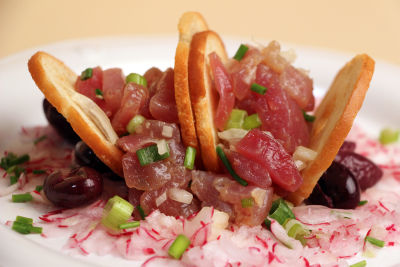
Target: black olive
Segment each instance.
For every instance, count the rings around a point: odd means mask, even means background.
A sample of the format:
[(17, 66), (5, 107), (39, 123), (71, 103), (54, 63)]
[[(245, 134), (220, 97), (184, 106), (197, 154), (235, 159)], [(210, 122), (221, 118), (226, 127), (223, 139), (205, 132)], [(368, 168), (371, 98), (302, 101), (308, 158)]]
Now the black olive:
[(58, 112), (54, 106), (52, 106), (50, 102), (49, 103), (47, 99), (43, 99), (43, 108), (46, 118), (51, 126), (53, 126), (57, 133), (61, 136), (67, 141), (72, 144), (74, 144), (80, 140), (80, 138), (74, 131), (71, 126), (63, 116), (63, 115)]
[(341, 151), (336, 155), (335, 161), (340, 163), (346, 167), (353, 175), (357, 179), (361, 189), (363, 191), (371, 187), (377, 183), (381, 178), (383, 174), (382, 170), (369, 159), (361, 155), (354, 152), (348, 151)]
[(62, 169), (55, 171), (45, 178), (43, 189), (46, 196), (54, 205), (62, 207), (71, 208), (89, 204), (96, 200), (102, 193), (103, 189), (103, 180), (101, 174), (89, 167), (78, 167), (80, 168), (68, 169)]
[(332, 208), (351, 209), (356, 208), (360, 200), (360, 187), (357, 180), (349, 170), (343, 165), (334, 161), (324, 174), (321, 177), (318, 182), (319, 187), (315, 187), (306, 203), (324, 205)]
[(100, 172), (111, 172), (111, 171), (96, 155), (93, 151), (87, 144), (82, 141), (78, 141), (80, 142), (76, 143), (74, 151), (75, 155), (75, 159), (76, 163), (82, 166), (88, 166), (95, 169)]

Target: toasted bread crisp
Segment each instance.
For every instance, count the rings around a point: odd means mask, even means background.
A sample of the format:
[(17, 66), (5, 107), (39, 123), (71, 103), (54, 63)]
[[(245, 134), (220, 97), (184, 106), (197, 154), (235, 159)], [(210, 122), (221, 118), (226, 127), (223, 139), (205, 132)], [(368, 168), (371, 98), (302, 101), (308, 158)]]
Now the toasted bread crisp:
[(38, 52), (31, 57), (28, 63), (29, 70), (33, 79), (46, 98), (67, 120), (71, 125), (74, 130), (81, 138), (94, 152), (98, 157), (118, 175), (123, 176), (122, 165), (122, 159), (123, 153), (119, 150), (115, 144), (118, 138), (111, 125), (110, 121), (106, 115), (92, 100), (81, 94), (75, 91), (74, 85), (78, 76), (63, 63), (54, 57), (44, 52)]
[(179, 20), (178, 28), (179, 32), (179, 41), (176, 50), (174, 72), (174, 78), (175, 96), (182, 137), (184, 145), (194, 147), (198, 152), (200, 154), (195, 126), (195, 122), (189, 93), (188, 70), (188, 62), (191, 39), (194, 34), (208, 29), (207, 25), (203, 17), (198, 12), (185, 12)]
[(290, 194), (288, 199), (296, 205), (299, 204), (311, 194), (320, 177), (328, 168), (331, 164), (350, 130), (357, 114), (361, 107), (374, 71), (374, 60), (364, 53), (355, 57), (342, 68), (337, 75), (315, 113), (316, 118), (313, 124), (310, 140), (310, 148), (317, 152), (317, 157), (303, 170), (302, 175), (304, 180), (302, 186), (295, 192)]
[(189, 59), (189, 81), (190, 95), (196, 121), (196, 128), (197, 134), (200, 144), (202, 160), (207, 170), (217, 172), (219, 169), (219, 161), (216, 152), (216, 146), (218, 143), (217, 129), (214, 123), (215, 113), (217, 109), (218, 99), (217, 93), (213, 86), (209, 71), (209, 59), (208, 55), (213, 52), (217, 53), (224, 64), (228, 60), (224, 45), (218, 34), (212, 31), (204, 31), (194, 35), (191, 44)]

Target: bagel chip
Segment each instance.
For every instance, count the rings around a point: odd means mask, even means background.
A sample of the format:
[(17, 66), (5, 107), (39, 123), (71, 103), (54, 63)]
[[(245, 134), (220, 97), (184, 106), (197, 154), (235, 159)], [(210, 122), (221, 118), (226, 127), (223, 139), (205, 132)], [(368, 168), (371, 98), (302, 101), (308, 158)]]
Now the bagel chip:
[(189, 91), (188, 70), (188, 64), (190, 45), (192, 37), (195, 33), (207, 30), (208, 27), (203, 17), (198, 12), (185, 12), (179, 20), (178, 28), (179, 32), (179, 41), (176, 50), (174, 72), (174, 77), (175, 97), (183, 142), (185, 146), (189, 146), (196, 148), (198, 155), (200, 154), (196, 132), (195, 123)]
[(339, 71), (325, 96), (315, 112), (315, 120), (313, 124), (310, 139), (310, 148), (317, 152), (317, 157), (302, 171), (303, 183), (299, 189), (288, 196), (288, 200), (292, 201), (297, 206), (312, 193), (313, 189), (324, 172), (328, 169), (335, 157), (349, 132), (356, 116), (362, 105), (374, 71), (374, 60), (364, 53), (356, 56)]
[(28, 63), (28, 67), (32, 77), (36, 84), (43, 93), (48, 101), (64, 116), (71, 125), (74, 130), (81, 138), (94, 152), (102, 162), (103, 162), (117, 174), (123, 177), (122, 164), (122, 151), (117, 148), (116, 143), (118, 137), (112, 127), (109, 119), (103, 111), (89, 98), (75, 91), (74, 86), (78, 76), (62, 62), (54, 57), (44, 52), (36, 52), (30, 59)]
[(191, 43), (189, 59), (189, 84), (191, 101), (195, 116), (196, 124), (196, 130), (201, 150), (201, 155), (204, 165), (207, 170), (215, 172), (219, 171), (219, 160), (216, 151), (216, 146), (218, 143), (217, 129), (214, 123), (215, 113), (217, 109), (218, 100), (218, 96), (216, 91), (213, 87), (212, 77), (210, 75), (209, 59), (208, 55), (213, 52), (217, 53), (224, 64), (228, 59), (224, 44), (218, 34), (212, 31), (204, 31), (194, 35)]

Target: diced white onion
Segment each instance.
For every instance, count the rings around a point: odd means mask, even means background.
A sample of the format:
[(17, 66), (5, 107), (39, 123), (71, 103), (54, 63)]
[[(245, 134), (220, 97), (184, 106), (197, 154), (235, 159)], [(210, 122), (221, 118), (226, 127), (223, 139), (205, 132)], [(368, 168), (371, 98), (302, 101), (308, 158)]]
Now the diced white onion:
[(213, 222), (211, 230), (210, 240), (212, 240), (216, 239), (222, 230), (227, 228), (227, 227), (229, 223), (229, 216), (227, 213), (214, 209), (212, 220)]
[(307, 164), (306, 166), (306, 163), (300, 160), (295, 160), (294, 162), (298, 170), (300, 171), (306, 168)]
[(243, 138), (248, 132), (247, 130), (236, 128), (232, 128), (222, 132), (218, 132), (218, 136), (219, 138), (228, 142), (231, 144), (235, 144)]
[(166, 191), (158, 197), (155, 202), (156, 202), (156, 206), (158, 207), (167, 200), (167, 195)]
[(168, 152), (169, 150), (168, 151), (168, 146), (167, 142), (163, 139), (158, 141), (157, 142), (157, 146), (158, 152), (161, 156), (162, 155)]
[(183, 189), (175, 188), (170, 188), (168, 191), (168, 197), (171, 199), (182, 203), (189, 204), (191, 203), (193, 199), (193, 195), (189, 192)]
[(256, 188), (252, 190), (251, 195), (254, 199), (256, 204), (260, 207), (263, 205), (266, 195), (266, 190), (260, 188)]
[(308, 162), (313, 160), (316, 158), (317, 154), (317, 152), (311, 149), (307, 148), (303, 146), (298, 146), (295, 151), (293, 155), (293, 158), (296, 162), (296, 160), (300, 160), (304, 162)]
[(162, 131), (162, 136), (166, 137), (167, 138), (171, 138), (173, 135), (173, 128), (171, 126), (165, 125), (164, 124)]

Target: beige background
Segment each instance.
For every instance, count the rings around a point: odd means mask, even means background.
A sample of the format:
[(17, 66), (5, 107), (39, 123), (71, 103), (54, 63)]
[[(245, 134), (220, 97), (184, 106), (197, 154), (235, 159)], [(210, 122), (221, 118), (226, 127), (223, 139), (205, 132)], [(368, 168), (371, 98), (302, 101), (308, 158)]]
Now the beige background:
[(333, 1), (317, 0), (287, 1), (271, 0), (260, 1), (244, 0), (240, 1), (216, 0), (190, 1), (167, 0), (161, 1), (147, 0), (115, 0), (111, 1), (95, 0), (70, 0), (66, 1), (46, 0), (0, 0), (0, 58), (25, 49), (48, 43), (77, 38), (116, 35), (177, 34), (176, 25), (180, 14), (187, 10), (200, 11), (206, 18), (211, 28), (223, 35), (230, 35), (261, 39), (275, 39), (280, 41), (322, 47), (354, 53), (366, 52), (376, 59), (381, 59), (400, 65), (400, 0), (337, 0)]

